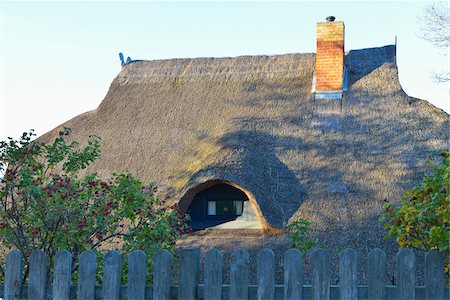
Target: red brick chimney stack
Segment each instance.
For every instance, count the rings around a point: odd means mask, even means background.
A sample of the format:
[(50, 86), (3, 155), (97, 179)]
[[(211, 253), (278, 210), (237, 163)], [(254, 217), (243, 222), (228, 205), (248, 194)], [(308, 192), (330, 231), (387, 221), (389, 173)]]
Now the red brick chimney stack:
[(336, 92), (344, 90), (343, 89), (344, 57), (344, 23), (340, 21), (336, 22), (334, 17), (331, 16), (326, 18), (327, 22), (321, 22), (317, 23), (317, 40), (316, 63), (316, 92)]

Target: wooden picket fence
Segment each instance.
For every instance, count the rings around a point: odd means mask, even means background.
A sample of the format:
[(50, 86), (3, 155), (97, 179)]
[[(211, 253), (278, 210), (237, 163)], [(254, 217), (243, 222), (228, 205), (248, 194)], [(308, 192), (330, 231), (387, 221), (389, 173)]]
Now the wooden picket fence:
[(303, 285), (303, 258), (298, 250), (290, 249), (284, 255), (284, 285), (275, 285), (275, 255), (271, 249), (262, 249), (257, 256), (257, 285), (249, 285), (249, 253), (244, 250), (236, 250), (231, 254), (230, 285), (225, 285), (222, 281), (222, 254), (217, 250), (209, 250), (204, 257), (204, 282), (200, 284), (200, 249), (181, 249), (180, 254), (180, 265), (179, 284), (174, 286), (172, 280), (172, 256), (167, 250), (160, 250), (154, 258), (154, 286), (146, 286), (146, 258), (144, 252), (137, 250), (130, 253), (128, 257), (128, 283), (123, 287), (120, 282), (122, 265), (121, 256), (116, 250), (107, 253), (104, 260), (103, 286), (96, 286), (96, 255), (88, 250), (80, 255), (78, 274), (78, 285), (72, 285), (72, 254), (66, 250), (57, 253), (54, 264), (53, 285), (48, 285), (48, 257), (43, 251), (34, 252), (30, 258), (28, 285), (22, 285), (23, 267), (23, 257), (20, 251), (12, 251), (7, 255), (6, 264), (5, 284), (1, 288), (1, 294), (6, 300), (21, 299), (118, 299), (234, 299), (290, 299), (294, 300), (309, 299), (321, 300), (332, 299), (408, 299), (449, 299), (449, 289), (445, 287), (443, 269), (443, 256), (433, 250), (425, 254), (425, 286), (415, 286), (415, 256), (411, 249), (403, 249), (397, 253), (397, 286), (388, 286), (386, 280), (386, 253), (379, 249), (372, 249), (367, 258), (367, 285), (358, 287), (357, 270), (357, 254), (353, 249), (347, 249), (340, 254), (339, 269), (339, 285), (335, 286), (330, 285), (330, 264), (329, 253), (321, 248), (311, 255), (312, 279), (311, 285)]

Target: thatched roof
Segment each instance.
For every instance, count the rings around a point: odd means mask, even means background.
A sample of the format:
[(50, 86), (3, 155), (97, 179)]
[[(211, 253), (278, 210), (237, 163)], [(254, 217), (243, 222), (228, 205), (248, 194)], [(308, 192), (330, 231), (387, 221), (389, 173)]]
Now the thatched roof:
[[(377, 246), (382, 240), (383, 233), (378, 220), (384, 198), (398, 199), (404, 190), (418, 183), (426, 170), (429, 151), (449, 147), (449, 115), (425, 101), (409, 97), (402, 89), (398, 79), (394, 45), (378, 48), (349, 51), (345, 59), (349, 77), (349, 86), (344, 98), (339, 130), (324, 132), (312, 123), (315, 107), (311, 87), (315, 62), (315, 54), (292, 54), (272, 56), (245, 56), (233, 58), (206, 58), (159, 60), (134, 62), (126, 65), (114, 80), (104, 100), (97, 109), (78, 116), (61, 125), (73, 129), (73, 139), (84, 140), (92, 133), (102, 137), (102, 157), (86, 172), (96, 172), (103, 177), (108, 177), (114, 171), (129, 171), (141, 180), (158, 182), (174, 201), (186, 201), (186, 193), (200, 184), (214, 180), (229, 181), (245, 189), (257, 203), (267, 226), (282, 229), (291, 219), (302, 217), (310, 220), (315, 234), (323, 240), (342, 239), (343, 243), (373, 241), (368, 247)], [(45, 141), (56, 136), (59, 127), (40, 138)]]

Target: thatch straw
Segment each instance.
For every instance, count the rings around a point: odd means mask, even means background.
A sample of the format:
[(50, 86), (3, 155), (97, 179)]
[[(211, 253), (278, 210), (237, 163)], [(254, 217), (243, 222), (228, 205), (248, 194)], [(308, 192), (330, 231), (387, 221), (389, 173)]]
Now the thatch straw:
[[(114, 80), (106, 97), (98, 109), (76, 117), (62, 125), (73, 129), (73, 139), (84, 140), (90, 133), (102, 137), (102, 157), (86, 172), (96, 172), (105, 178), (115, 171), (128, 171), (144, 181), (155, 181), (162, 185), (163, 191), (178, 201), (191, 189), (202, 183), (215, 179), (233, 182), (253, 195), (265, 220), (274, 228), (283, 228), (290, 220), (302, 217), (311, 221), (314, 235), (330, 249), (348, 246), (364, 251), (376, 246), (389, 250), (394, 248), (393, 244), (384, 240), (382, 228), (378, 221), (384, 198), (399, 199), (403, 191), (418, 183), (427, 169), (427, 159), (430, 151), (449, 147), (449, 115), (425, 101), (412, 98), (405, 94), (400, 86), (395, 60), (395, 46), (349, 51), (345, 58), (349, 75), (349, 88), (344, 100), (339, 130), (335, 132), (324, 132), (311, 124), (314, 111), (314, 96), (310, 93), (315, 61), (314, 54), (294, 54), (274, 56), (249, 56), (233, 58), (202, 58), (136, 62), (127, 65)], [(40, 138), (45, 141), (55, 137), (59, 127)]]

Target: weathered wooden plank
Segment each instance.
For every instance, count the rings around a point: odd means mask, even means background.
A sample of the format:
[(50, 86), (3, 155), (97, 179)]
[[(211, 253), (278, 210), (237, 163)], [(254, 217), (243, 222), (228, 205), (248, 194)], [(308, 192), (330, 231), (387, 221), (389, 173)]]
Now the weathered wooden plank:
[(300, 251), (296, 249), (291, 249), (286, 251), (284, 257), (284, 300), (302, 300), (303, 298), (302, 288), (303, 282), (303, 259)]
[(433, 300), (438, 300), (445, 299), (444, 290), (445, 290), (444, 275), (444, 260), (442, 254), (435, 250), (433, 250), (426, 253), (425, 258), (425, 281), (426, 295), (426, 299)]
[(141, 250), (134, 250), (129, 254), (128, 259), (128, 280), (127, 291), (128, 299), (139, 300), (145, 299), (145, 294), (146, 272), (146, 257), (145, 253)]
[(179, 299), (193, 300), (196, 299), (196, 291), (199, 280), (200, 248), (187, 248), (180, 251), (180, 267), (179, 290)]
[(5, 300), (16, 300), (20, 299), (21, 295), (22, 282), (23, 276), (23, 257), (22, 253), (18, 250), (12, 250), (7, 254), (6, 259), (5, 282), (5, 289), (4, 296)]
[(272, 250), (268, 249), (262, 249), (257, 255), (257, 283), (258, 287), (257, 294), (257, 300), (271, 300), (275, 299), (275, 255)]
[(369, 252), (368, 259), (367, 275), (368, 289), (368, 300), (382, 300), (386, 299), (386, 277), (387, 273), (386, 268), (386, 255), (384, 251), (378, 248), (375, 248)]
[(397, 299), (402, 300), (406, 300), (415, 299), (415, 259), (414, 252), (410, 249), (401, 249), (397, 255)]
[[(369, 273), (367, 274), (368, 282), (368, 286), (357, 286), (358, 299), (408, 299), (414, 295), (416, 299), (448, 299), (449, 289), (444, 286), (443, 274), (441, 270), (443, 262), (438, 253), (434, 251), (427, 253), (425, 257), (425, 280), (426, 286), (419, 287), (415, 286), (415, 259), (412, 250), (401, 250), (397, 256), (397, 283), (398, 287), (390, 286), (386, 286), (386, 260), (385, 253), (379, 249), (374, 249), (369, 253), (368, 262)], [(293, 299), (300, 299), (300, 297), (292, 296), (293, 293), (287, 293), (289, 283), (284, 286), (273, 286), (274, 293), (270, 294), (261, 291), (261, 277), (272, 273), (269, 267), (273, 264), (271, 258), (263, 258), (263, 251), (258, 254), (257, 260), (258, 264), (258, 280), (257, 285), (248, 285), (248, 255), (238, 255), (232, 258), (235, 262), (244, 257), (244, 270), (246, 270), (245, 280), (238, 280), (240, 285), (243, 281), (246, 288), (241, 290), (248, 295), (245, 299), (282, 299), (286, 294), (291, 295)], [(44, 252), (35, 252), (30, 258), (30, 281), (29, 285), (22, 288), (19, 297), (29, 299), (41, 299), (45, 298), (62, 299), (68, 299), (67, 293), (65, 297), (60, 297), (56, 294), (58, 283), (56, 278), (59, 271), (56, 265), (60, 258), (56, 259), (55, 264), (56, 271), (53, 286), (47, 286), (47, 293), (45, 296), (45, 290), (39, 292), (33, 291), (33, 286), (38, 286), (38, 284), (33, 282), (33, 278), (38, 278), (34, 282), (43, 281), (44, 285), (39, 285), (45, 288), (45, 275), (41, 275), (47, 271), (45, 264), (37, 261), (47, 260)], [(232, 296), (232, 286), (217, 284), (213, 292), (208, 292), (206, 286), (211, 284), (206, 284), (206, 282), (211, 276), (206, 276), (205, 281), (205, 285), (196, 284), (194, 295), (200, 299), (240, 299)], [(346, 291), (346, 281), (352, 282), (353, 277), (341, 271), (345, 270), (344, 257), (347, 252), (352, 252), (347, 249), (341, 256), (340, 269), (340, 286), (329, 286), (329, 295), (330, 299), (356, 299), (350, 291)], [(80, 258), (79, 280), (78, 285), (70, 286), (69, 290), (71, 298), (88, 299), (93, 299), (94, 296), (83, 297), (79, 287), (83, 277), (83, 266), (90, 264), (83, 263), (83, 254)], [(211, 263), (208, 263), (208, 255), (221, 256), (219, 251), (215, 250), (205, 256), (205, 276), (208, 272), (207, 264), (210, 264), (209, 270), (214, 270), (218, 269), (218, 263), (213, 258)], [(299, 289), (303, 292), (303, 298), (321, 298), (321, 296), (315, 297), (317, 289), (314, 285), (312, 286), (304, 286)], [(185, 299), (180, 297), (179, 288), (174, 286), (170, 286), (170, 274), (165, 276), (169, 278), (168, 289), (169, 293), (164, 298)], [(298, 269), (295, 262), (289, 263), (289, 257), (286, 252), (285, 257), (285, 274), (289, 274)], [(150, 298), (157, 285), (156, 280), (153, 287), (149, 286), (143, 288), (144, 293), (144, 297), (129, 297), (135, 299)], [(116, 285), (118, 288), (119, 294), (122, 298), (126, 298), (129, 293), (129, 289), (132, 283), (127, 286), (119, 286), (120, 282)], [(106, 292), (104, 288), (94, 286), (91, 290), (91, 295), (95, 293), (97, 299), (103, 296), (102, 291)], [(400, 294), (405, 282), (410, 286), (412, 290), (407, 290), (409, 294), (405, 295)], [(65, 268), (70, 271), (65, 273), (59, 279), (66, 277), (67, 287), (71, 280), (70, 268)], [(301, 254), (296, 250), (291, 250), (291, 253), (297, 253), (298, 264), (301, 269)], [(356, 264), (356, 253), (354, 259), (351, 255), (348, 259), (348, 265), (353, 266), (352, 262)], [(3, 297), (6, 286), (0, 284), (0, 297)], [(314, 283), (314, 271), (318, 268), (313, 257), (313, 285)], [(378, 294), (369, 294), (371, 290), (378, 290)], [(105, 269), (105, 278), (112, 273)], [(401, 274), (401, 270), (410, 277), (405, 280), (405, 276)], [(271, 286), (271, 280), (262, 280)], [(7, 296), (4, 298), (11, 299), (18, 299), (13, 297)], [(94, 273), (86, 271), (86, 273), (95, 274), (95, 267), (93, 266)], [(236, 278), (231, 280), (234, 284), (238, 281)], [(155, 297), (154, 295), (153, 299), (165, 299), (162, 297)], [(119, 269), (117, 278), (120, 278), (120, 266)], [(293, 283), (301, 286), (302, 282), (301, 279), (299, 283)], [(114, 299), (114, 297), (107, 296), (106, 299)], [(284, 282), (289, 282), (287, 275)], [(211, 282), (217, 282), (217, 279), (212, 279)], [(211, 297), (207, 296), (208, 293), (214, 296)], [(93, 260), (95, 266), (95, 254)], [(354, 268), (353, 273), (357, 273)], [(159, 276), (155, 275), (155, 280)], [(120, 262), (120, 256), (117, 252), (119, 259)], [(293, 268), (290, 272), (289, 267)], [(145, 265), (145, 259), (144, 263), (139, 265)], [(382, 288), (376, 289), (377, 286)]]
[(103, 279), (102, 298), (105, 300), (116, 300), (120, 299), (120, 282), (122, 266), (122, 261), (120, 253), (117, 251), (110, 251), (105, 255), (104, 264), (103, 275)]
[[(330, 285), (330, 300), (336, 300), (340, 299), (340, 287), (335, 285)], [(367, 300), (368, 291), (368, 287), (365, 285), (359, 285), (358, 288), (358, 294), (359, 300)], [(222, 300), (233, 300), (230, 295), (231, 293), (231, 289), (230, 285), (223, 284), (222, 289)], [(396, 300), (396, 286), (391, 286), (387, 285), (385, 287), (388, 300)], [(275, 285), (275, 299), (279, 300), (284, 299), (284, 285)], [(302, 287), (303, 293), (303, 299), (312, 299), (312, 285), (305, 285)], [(416, 294), (416, 300), (421, 300), (425, 299), (425, 286), (415, 286)], [(257, 295), (257, 285), (248, 285), (248, 299), (256, 299)], [(198, 299), (204, 299), (204, 284), (199, 284), (197, 290), (198, 294)], [(449, 288), (445, 288), (445, 299), (449, 299)], [(173, 299), (178, 299), (175, 292), (177, 287), (172, 286), (172, 291), (175, 296)]]
[(318, 249), (313, 253), (311, 258), (312, 270), (312, 300), (330, 300), (330, 267), (329, 254), (326, 250), (322, 249)]
[(91, 300), (95, 299), (95, 287), (96, 265), (96, 254), (91, 251), (85, 251), (80, 255), (79, 264), (78, 280), (77, 293), (77, 299)]
[(357, 254), (352, 248), (348, 248), (340, 254), (339, 282), (340, 288), (340, 300), (358, 300), (358, 289), (357, 266)]
[(54, 267), (54, 277), (52, 295), (52, 299), (65, 300), (63, 299), (69, 300), (70, 298), (71, 277), (72, 263), (72, 255), (69, 251), (65, 250), (64, 251), (60, 251), (56, 254), (55, 258)]
[(231, 256), (230, 279), (230, 298), (237, 300), (248, 300), (249, 270), (248, 264), (249, 260), (249, 256), (248, 252), (242, 249), (238, 249), (233, 252)]
[(42, 300), (46, 298), (47, 273), (48, 271), (48, 258), (44, 251), (36, 251), (31, 254), (30, 259), (29, 277), (28, 294), (28, 299), (33, 300)]
[(213, 249), (208, 251), (205, 255), (204, 260), (204, 278), (205, 283), (204, 298), (206, 300), (222, 300), (222, 255), (219, 250)]
[(169, 300), (170, 298), (171, 281), (172, 273), (172, 256), (170, 252), (166, 250), (160, 249), (156, 254), (154, 260), (154, 272), (153, 295), (153, 299)]
[[(339, 286), (330, 285), (330, 300), (338, 300), (340, 296), (339, 290)], [(387, 300), (396, 300), (396, 286), (386, 286), (387, 296)], [(279, 300), (284, 299), (284, 285), (275, 285), (275, 299)], [(415, 286), (416, 299), (419, 300), (425, 299), (425, 286)], [(359, 300), (367, 300), (367, 285), (360, 285), (358, 289)], [(222, 300), (230, 300), (230, 285), (224, 284), (222, 286)], [(248, 285), (249, 299), (256, 299), (257, 295), (257, 285)], [(311, 292), (312, 288), (311, 285), (302, 286), (304, 299), (311, 299)], [(178, 286), (171, 286), (170, 295), (170, 299), (174, 300), (178, 299)], [(200, 283), (197, 287), (197, 295), (198, 299), (204, 299), (204, 285)], [(120, 292), (122, 296), (122, 299), (126, 299), (127, 295), (127, 289), (125, 285), (121, 285)], [(27, 294), (28, 286), (23, 284), (21, 298), (24, 299), (28, 299)], [(146, 299), (149, 299), (153, 292), (153, 286), (146, 286)], [(102, 295), (102, 286), (96, 286), (96, 299), (101, 299)], [(71, 298), (76, 299), (77, 285), (71, 285)], [(444, 291), (445, 299), (450, 299), (449, 294), (450, 291), (448, 287)], [(0, 283), (0, 297), (3, 297), (4, 285)], [(47, 295), (47, 299), (51, 299), (51, 292), (52, 284), (48, 287), (50, 290)]]

